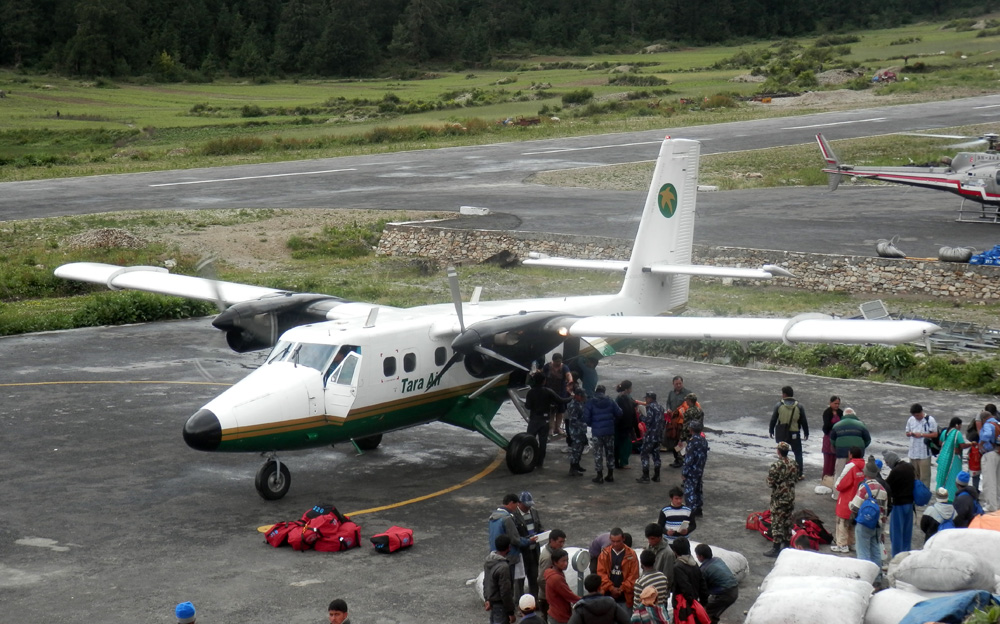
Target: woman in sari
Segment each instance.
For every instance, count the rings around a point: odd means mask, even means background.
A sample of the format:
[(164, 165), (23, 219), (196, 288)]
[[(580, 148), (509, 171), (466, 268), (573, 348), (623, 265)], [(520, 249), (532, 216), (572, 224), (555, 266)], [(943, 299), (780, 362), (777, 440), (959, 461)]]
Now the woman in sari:
[(830, 438), (830, 433), (833, 427), (843, 416), (843, 410), (840, 408), (841, 400), (837, 395), (830, 398), (829, 406), (823, 413), (823, 430), (822, 451), (824, 462), (822, 476), (825, 481), (828, 476), (832, 482), (838, 475), (834, 474), (836, 459), (836, 452), (831, 443)]
[(947, 430), (941, 433), (942, 446), (938, 456), (937, 467), (937, 487), (946, 487), (949, 494), (949, 502), (954, 500), (956, 485), (956, 477), (963, 469), (962, 451), (972, 445), (966, 441), (961, 432), (962, 420), (958, 417), (953, 417), (950, 421)]

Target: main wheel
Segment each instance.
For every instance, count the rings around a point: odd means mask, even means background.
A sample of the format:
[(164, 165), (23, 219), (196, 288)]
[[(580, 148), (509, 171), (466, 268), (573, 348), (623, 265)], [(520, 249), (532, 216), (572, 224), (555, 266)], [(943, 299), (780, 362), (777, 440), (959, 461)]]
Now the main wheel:
[(354, 440), (355, 442), (362, 451), (369, 451), (377, 448), (382, 440), (382, 434), (378, 434)]
[(538, 453), (538, 443), (535, 437), (526, 433), (519, 433), (512, 438), (506, 450), (506, 462), (510, 471), (515, 474), (521, 474), (530, 472), (534, 469), (536, 460)]
[(262, 466), (257, 473), (255, 481), (255, 486), (260, 496), (266, 500), (276, 500), (281, 498), (286, 494), (289, 489), (291, 481), (290, 472), (284, 463), (279, 464), (276, 460), (268, 460)]

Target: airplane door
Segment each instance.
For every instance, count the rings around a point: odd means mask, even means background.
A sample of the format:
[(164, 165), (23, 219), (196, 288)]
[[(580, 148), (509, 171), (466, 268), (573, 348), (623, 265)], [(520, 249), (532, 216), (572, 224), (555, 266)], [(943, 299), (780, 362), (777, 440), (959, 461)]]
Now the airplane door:
[(333, 373), (329, 377), (326, 384), (325, 392), (326, 414), (338, 418), (346, 418), (349, 411), (356, 397), (357, 389), (357, 378), (360, 372), (361, 356), (353, 352), (348, 354)]

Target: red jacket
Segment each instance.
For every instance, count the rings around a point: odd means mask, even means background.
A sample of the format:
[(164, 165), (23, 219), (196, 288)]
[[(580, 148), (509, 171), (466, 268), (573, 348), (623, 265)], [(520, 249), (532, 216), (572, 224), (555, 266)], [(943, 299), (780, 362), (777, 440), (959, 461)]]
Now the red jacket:
[(546, 591), (546, 600), (548, 604), (548, 613), (551, 618), (560, 622), (568, 622), (572, 615), (572, 605), (581, 599), (569, 587), (562, 571), (553, 567), (545, 570), (544, 575)]
[(852, 513), (849, 507), (849, 503), (854, 497), (860, 485), (864, 480), (864, 471), (865, 460), (861, 458), (853, 458), (844, 466), (847, 471), (852, 465), (855, 469), (849, 472), (835, 484), (838, 492), (838, 496), (835, 513), (838, 518), (845, 519), (849, 519)]

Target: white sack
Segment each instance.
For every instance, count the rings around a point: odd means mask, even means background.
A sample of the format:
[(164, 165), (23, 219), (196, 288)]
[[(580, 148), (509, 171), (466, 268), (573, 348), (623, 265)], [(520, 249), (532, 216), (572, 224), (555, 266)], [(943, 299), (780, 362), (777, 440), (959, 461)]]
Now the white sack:
[(937, 548), (931, 550), (914, 551), (900, 563), (893, 576), (897, 582), (908, 583), (921, 590), (932, 591), (993, 590), (995, 586), (994, 575), (989, 564), (977, 556), (957, 550)]
[(874, 594), (870, 599), (864, 619), (864, 624), (898, 624), (915, 604), (926, 599), (922, 596), (899, 589), (887, 589)]
[(780, 591), (796, 589), (800, 591), (803, 596), (811, 596), (818, 592), (831, 590), (854, 594), (857, 600), (867, 603), (873, 591), (872, 583), (860, 580), (841, 577), (815, 576), (801, 576), (797, 577), (787, 576), (774, 577), (769, 575), (763, 582), (760, 588), (762, 592)]
[[(749, 566), (747, 558), (739, 552), (729, 550), (712, 545), (710, 545), (714, 557), (721, 559), (735, 576), (740, 584), (746, 579), (749, 573)], [(692, 555), (699, 542), (690, 541)]]
[(777, 591), (769, 591), (760, 595), (748, 612), (744, 624), (813, 624), (835, 621), (839, 624), (862, 624), (868, 601), (859, 599), (856, 593), (835, 589), (816, 590), (807, 595), (800, 589), (789, 589)]
[(785, 548), (778, 557), (774, 566), (768, 577), (777, 576), (816, 576), (839, 577), (862, 580), (870, 584), (874, 581), (880, 572), (880, 567), (869, 561), (809, 551)]
[(950, 549), (964, 552), (980, 557), (991, 566), (993, 574), (1000, 575), (1000, 532), (986, 529), (966, 528), (968, 529), (951, 529), (938, 532), (928, 540), (924, 546), (924, 550)]
[(931, 599), (951, 596), (963, 593), (963, 591), (935, 591), (921, 590), (908, 583), (901, 581), (897, 581), (895, 588), (918, 596), (923, 600), (927, 600)]

